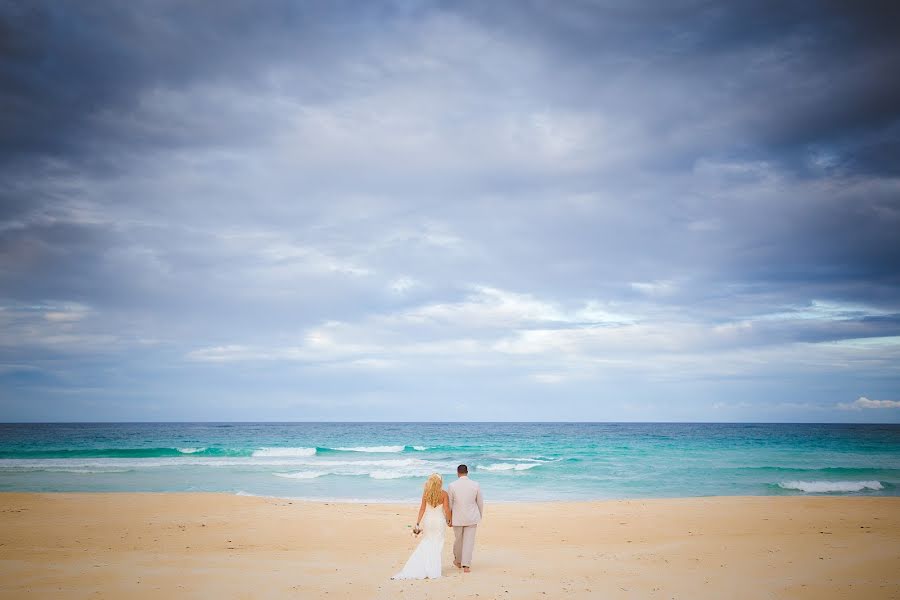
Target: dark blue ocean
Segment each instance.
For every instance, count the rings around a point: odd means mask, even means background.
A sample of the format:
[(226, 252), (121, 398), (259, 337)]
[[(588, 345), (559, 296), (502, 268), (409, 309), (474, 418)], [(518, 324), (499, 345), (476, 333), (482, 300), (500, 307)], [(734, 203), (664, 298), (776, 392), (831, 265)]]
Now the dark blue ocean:
[(897, 495), (900, 488), (900, 425), (790, 424), (486, 423), (131, 423), (123, 424), (0, 424), (0, 491), (197, 491), (347, 501), (411, 501), (417, 498), (425, 478), (434, 471), (451, 481), (458, 463), (466, 463), (491, 501), (571, 500), (729, 495)]

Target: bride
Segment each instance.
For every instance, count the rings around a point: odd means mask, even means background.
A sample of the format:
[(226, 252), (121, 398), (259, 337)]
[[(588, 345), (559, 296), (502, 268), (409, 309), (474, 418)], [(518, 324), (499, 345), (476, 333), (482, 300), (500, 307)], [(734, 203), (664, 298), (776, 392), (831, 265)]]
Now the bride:
[(444, 543), (444, 530), (451, 521), (451, 514), (448, 495), (442, 488), (442, 477), (436, 473), (429, 476), (425, 484), (417, 520), (415, 532), (421, 530), (423, 535), (421, 540), (401, 571), (391, 579), (416, 579), (441, 577), (442, 552)]

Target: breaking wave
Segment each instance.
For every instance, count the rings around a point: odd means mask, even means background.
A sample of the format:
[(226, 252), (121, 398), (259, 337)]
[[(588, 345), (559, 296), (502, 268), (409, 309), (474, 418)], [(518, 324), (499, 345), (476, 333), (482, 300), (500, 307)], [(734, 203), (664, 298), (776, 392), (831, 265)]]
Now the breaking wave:
[(850, 492), (859, 492), (865, 490), (882, 490), (884, 487), (880, 481), (787, 481), (778, 483), (779, 488), (790, 490), (797, 490), (809, 493), (827, 493)]
[(341, 447), (333, 448), (333, 450), (349, 452), (382, 453), (394, 453), (403, 452), (407, 446), (397, 445), (394, 446), (370, 446), (348, 447)]
[(543, 463), (537, 462), (532, 462), (528, 463), (496, 463), (488, 465), (477, 465), (478, 470), (491, 471), (506, 471), (510, 470), (519, 471), (527, 470), (541, 465)]
[(299, 472), (287, 473), (274, 473), (275, 476), (284, 478), (297, 479), (313, 479), (328, 474), (328, 472), (322, 471), (297, 471)]
[(254, 451), (252, 454), (253, 457), (306, 457), (316, 455), (317, 448), (299, 447), (265, 447)]

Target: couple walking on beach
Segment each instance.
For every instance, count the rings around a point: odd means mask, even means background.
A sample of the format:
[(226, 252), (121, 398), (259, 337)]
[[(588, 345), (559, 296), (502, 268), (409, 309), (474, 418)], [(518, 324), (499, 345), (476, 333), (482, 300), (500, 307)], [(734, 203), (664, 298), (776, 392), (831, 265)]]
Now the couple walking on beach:
[(457, 480), (450, 484), (445, 492), (442, 488), (442, 477), (438, 474), (432, 474), (425, 484), (414, 533), (422, 532), (422, 539), (401, 571), (391, 579), (410, 579), (439, 578), (441, 574), (443, 544), (445, 527), (453, 526), (455, 538), (453, 549), (455, 566), (466, 572), (470, 570), (477, 526), (483, 516), (483, 500), (479, 484), (469, 479), (467, 466), (463, 464), (457, 467)]

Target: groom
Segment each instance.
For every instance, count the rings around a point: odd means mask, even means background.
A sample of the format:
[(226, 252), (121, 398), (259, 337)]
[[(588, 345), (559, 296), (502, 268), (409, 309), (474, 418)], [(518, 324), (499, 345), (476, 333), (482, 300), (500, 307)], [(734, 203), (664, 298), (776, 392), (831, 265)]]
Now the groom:
[(468, 467), (464, 464), (460, 464), (457, 469), (458, 479), (448, 486), (448, 492), (455, 540), (453, 548), (455, 565), (462, 568), (467, 574), (470, 570), (477, 525), (481, 520), (483, 513), (483, 500), (479, 484), (468, 478)]

